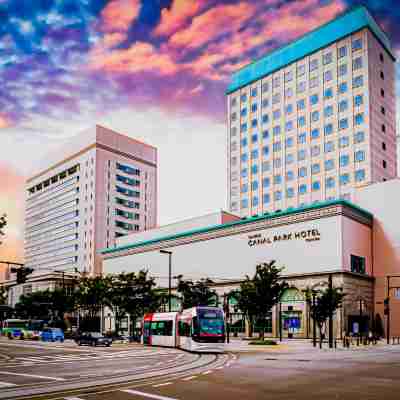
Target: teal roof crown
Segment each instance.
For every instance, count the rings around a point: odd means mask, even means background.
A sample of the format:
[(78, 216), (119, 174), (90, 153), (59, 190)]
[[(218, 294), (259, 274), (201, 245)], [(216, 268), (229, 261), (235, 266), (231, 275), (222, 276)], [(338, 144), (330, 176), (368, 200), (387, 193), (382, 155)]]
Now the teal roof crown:
[(289, 44), (275, 50), (258, 60), (244, 67), (233, 74), (226, 93), (229, 94), (257, 80), (307, 56), (331, 44), (364, 28), (368, 28), (395, 61), (395, 57), (389, 39), (368, 11), (364, 6), (359, 6), (351, 9), (325, 24), (299, 38)]

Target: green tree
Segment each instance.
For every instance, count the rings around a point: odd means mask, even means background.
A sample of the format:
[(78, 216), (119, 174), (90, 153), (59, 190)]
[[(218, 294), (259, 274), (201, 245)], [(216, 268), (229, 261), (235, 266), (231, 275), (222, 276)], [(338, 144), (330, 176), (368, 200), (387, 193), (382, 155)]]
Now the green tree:
[(181, 274), (178, 278), (177, 292), (181, 295), (182, 309), (190, 308), (196, 306), (216, 306), (218, 301), (218, 297), (216, 291), (209, 287), (215, 282), (208, 278), (199, 280), (200, 281), (194, 282), (191, 280), (184, 280)]
[(255, 322), (258, 321), (261, 327), (260, 334), (260, 338), (264, 340), (265, 328), (265, 321), (271, 310), (279, 301), (283, 292), (288, 286), (286, 282), (282, 280), (281, 273), (283, 269), (275, 265), (275, 260), (268, 263), (263, 263), (256, 266), (256, 271), (252, 279), (247, 275), (245, 281), (240, 284), (240, 287), (237, 291), (233, 292), (233, 296), (236, 297), (238, 307), (244, 314), (250, 325), (250, 336), (252, 336), (253, 327)]
[(1, 237), (4, 236), (4, 232), (3, 228), (7, 225), (7, 221), (6, 216), (4, 213), (1, 217), (0, 215), (0, 245), (2, 244)]
[(314, 321), (317, 325), (319, 329), (320, 333), (320, 337), (322, 337), (322, 329), (324, 325), (328, 319), (330, 315), (335, 315), (336, 311), (341, 305), (345, 296), (345, 295), (340, 288), (327, 288), (320, 292), (316, 298), (315, 305), (311, 305), (311, 315)]

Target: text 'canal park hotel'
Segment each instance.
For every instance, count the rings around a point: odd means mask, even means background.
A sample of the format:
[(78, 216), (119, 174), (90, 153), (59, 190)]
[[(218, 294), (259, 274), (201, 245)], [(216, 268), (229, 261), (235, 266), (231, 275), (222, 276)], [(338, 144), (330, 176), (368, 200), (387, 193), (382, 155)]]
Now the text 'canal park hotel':
[[(397, 177), (394, 56), (389, 39), (365, 8), (358, 7), (240, 70), (233, 75), (227, 91), (228, 127), (228, 212), (221, 212), (118, 238), (115, 246), (102, 251), (104, 272), (109, 273), (147, 268), (161, 286), (168, 287), (168, 257), (159, 250), (171, 251), (172, 277), (181, 274), (188, 279), (212, 278), (222, 304), (224, 294), (237, 287), (246, 274), (253, 275), (256, 264), (273, 260), (285, 267), (284, 276), (290, 286), (281, 299), (281, 314), (276, 306), (267, 321), (270, 334), (277, 337), (280, 317), (284, 336), (306, 337), (311, 335), (310, 310), (303, 293), (308, 289), (320, 290), (328, 285), (328, 277), (332, 276), (334, 286), (342, 288), (346, 295), (344, 303), (335, 316), (335, 332), (338, 338), (344, 333), (384, 329), (387, 318), (384, 312), (384, 299), (389, 296), (392, 334), (400, 337), (400, 279), (393, 276), (400, 273), (400, 226), (398, 216), (398, 204), (400, 197), (400, 182)], [(231, 303), (232, 326), (244, 331), (240, 311)]]

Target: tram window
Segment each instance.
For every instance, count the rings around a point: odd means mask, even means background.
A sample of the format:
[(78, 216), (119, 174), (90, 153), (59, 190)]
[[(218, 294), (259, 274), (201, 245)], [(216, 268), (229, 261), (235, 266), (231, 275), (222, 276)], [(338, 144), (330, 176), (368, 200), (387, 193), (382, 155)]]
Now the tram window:
[(190, 337), (190, 323), (186, 321), (179, 321), (178, 328), (179, 335), (182, 336), (186, 337)]
[(151, 327), (152, 335), (159, 336), (172, 336), (173, 325), (173, 321), (160, 321), (156, 322), (152, 322)]

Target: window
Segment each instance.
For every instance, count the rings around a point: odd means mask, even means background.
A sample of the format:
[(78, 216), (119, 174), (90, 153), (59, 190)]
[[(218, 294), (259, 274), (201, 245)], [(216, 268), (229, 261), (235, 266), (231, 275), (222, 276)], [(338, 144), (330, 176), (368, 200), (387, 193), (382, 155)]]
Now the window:
[(252, 112), (256, 112), (258, 107), (257, 106), (256, 102), (255, 104), (254, 102), (251, 106), (251, 110)]
[(306, 83), (304, 80), (303, 82), (299, 82), (297, 86), (297, 93), (300, 93), (298, 94), (305, 92), (306, 88)]
[(345, 185), (349, 183), (350, 179), (350, 177), (348, 173), (340, 175), (340, 185)]
[(241, 193), (247, 193), (248, 191), (248, 184), (246, 183), (244, 184), (242, 184), (241, 187)]
[(241, 102), (246, 102), (247, 100), (247, 94), (242, 94), (241, 97)]
[(334, 151), (335, 147), (334, 143), (333, 141), (329, 141), (324, 144), (324, 152), (326, 153)]
[(381, 107), (381, 112), (384, 116), (385, 114), (385, 109), (382, 105)]
[(269, 146), (265, 146), (262, 148), (262, 152), (263, 156), (268, 156), (269, 154)]
[(316, 70), (318, 67), (318, 59), (313, 59), (312, 61), (311, 59), (309, 66), (309, 70), (312, 71)]
[(264, 177), (266, 178), (263, 178), (262, 182), (262, 186), (265, 188), (270, 187), (270, 178), (268, 177)]
[(379, 57), (381, 62), (384, 62), (384, 57), (382, 53), (380, 53)]
[(333, 78), (333, 74), (331, 70), (329, 70), (325, 72), (324, 75), (324, 82), (328, 82), (332, 80)]
[(328, 171), (333, 170), (335, 166), (334, 161), (333, 159), (329, 159), (325, 161), (325, 170)]
[(307, 186), (306, 184), (302, 184), (300, 185), (299, 186), (299, 190), (298, 188), (299, 194), (301, 194), (302, 195), (306, 193), (307, 191)]
[(349, 165), (349, 155), (342, 155), (339, 157), (339, 161), (340, 167), (347, 167), (345, 166)]
[(366, 273), (365, 262), (365, 257), (362, 257), (351, 254), (351, 272), (355, 273), (364, 274)]
[(324, 115), (325, 117), (329, 117), (333, 115), (333, 107), (331, 104), (330, 106), (326, 106), (324, 109)]
[(286, 197), (289, 198), (293, 198), (294, 196), (294, 189), (292, 188), (287, 188), (286, 193)]
[(251, 126), (254, 128), (255, 126), (256, 128), (258, 124), (258, 120), (257, 119), (253, 119), (251, 122)]
[(291, 98), (293, 95), (293, 89), (291, 88), (286, 88), (285, 93), (285, 97), (287, 98)]
[(241, 140), (241, 145), (242, 147), (246, 147), (248, 143), (248, 141), (246, 137)]
[(362, 113), (358, 113), (360, 114), (356, 114), (354, 118), (354, 125), (361, 125), (364, 121), (364, 114)]
[(298, 65), (297, 68), (297, 76), (301, 76), (305, 74), (305, 64), (300, 64), (302, 65)]
[(251, 91), (251, 97), (256, 97), (257, 95), (257, 88), (252, 88)]
[(241, 208), (248, 208), (248, 199), (242, 199), (241, 202)]
[(281, 150), (281, 142), (279, 141), (274, 143), (273, 144), (273, 151), (276, 152)]
[(332, 62), (332, 52), (330, 52), (323, 55), (323, 64), (326, 65)]
[(247, 153), (243, 153), (241, 156), (241, 161), (244, 162), (248, 161), (248, 155)]
[(294, 172), (290, 170), (286, 172), (286, 179), (287, 181), (291, 181), (294, 180), (295, 176), (294, 177)]
[(293, 147), (294, 143), (294, 141), (293, 137), (290, 137), (286, 139), (285, 143), (287, 148)]
[(363, 60), (362, 57), (358, 57), (353, 60), (353, 70), (357, 70), (361, 68), (362, 68), (363, 64)]
[(305, 116), (300, 116), (298, 119), (298, 124), (297, 122), (298, 127), (302, 127), (305, 126), (306, 122)]
[(240, 128), (241, 133), (242, 132), (246, 132), (247, 130), (247, 123), (243, 123)]
[(331, 123), (324, 125), (324, 134), (327, 136), (333, 133), (333, 124)]
[(245, 168), (241, 170), (241, 176), (242, 178), (246, 178), (248, 176), (248, 172), (247, 168)]
[(279, 201), (282, 200), (282, 192), (280, 191), (276, 191), (274, 194), (274, 199), (275, 201)]
[(386, 146), (385, 142), (382, 142), (382, 150), (385, 151), (386, 151)]
[(317, 111), (315, 111), (311, 113), (311, 119), (314, 123), (315, 122), (319, 120), (319, 112)]
[(353, 79), (353, 88), (357, 88), (363, 86), (363, 76), (358, 76), (354, 78)]
[(286, 158), (285, 163), (288, 165), (292, 164), (294, 161), (294, 155), (290, 153), (286, 155)]
[(235, 112), (231, 114), (231, 120), (232, 122), (236, 121), (237, 117), (237, 113)]
[(383, 168), (386, 169), (387, 165), (386, 161), (384, 160), (383, 159), (382, 164)]
[(311, 149), (311, 156), (314, 157), (318, 156), (320, 153), (320, 146), (313, 146)]
[(347, 74), (347, 64), (340, 64), (338, 70), (338, 74), (339, 76), (343, 76)]
[(263, 203), (266, 204), (270, 203), (270, 195), (268, 194), (264, 194), (263, 197)]
[(320, 164), (318, 163), (314, 163), (316, 164), (312, 164), (311, 168), (311, 172), (312, 174), (316, 174), (320, 173)]
[(253, 174), (257, 174), (258, 172), (258, 167), (255, 163), (254, 165), (252, 165), (251, 169), (251, 173)]
[(382, 71), (381, 70), (380, 75), (381, 79), (384, 80), (384, 72)]
[(347, 100), (343, 100), (339, 102), (339, 112), (343, 112), (347, 110), (348, 108), (348, 102)]
[(273, 160), (273, 164), (274, 168), (280, 168), (282, 163), (281, 160), (281, 158), (277, 158)]
[(385, 97), (385, 93), (384, 89), (381, 89), (381, 93), (380, 91), (381, 95), (381, 97)]
[(381, 129), (384, 134), (386, 131), (386, 126), (383, 124), (382, 123)]
[(354, 97), (354, 106), (357, 107), (361, 106), (363, 103), (363, 95), (358, 95)]
[(318, 96), (319, 95), (315, 94), (311, 96), (310, 97), (310, 104), (312, 105), (316, 105), (318, 102)]
[(280, 110), (276, 110), (274, 111), (273, 112), (273, 118), (274, 120), (279, 119), (280, 119), (281, 115), (281, 111)]
[(258, 158), (259, 154), (258, 149), (254, 149), (256, 150), (252, 150), (251, 155), (251, 159), (255, 159)]
[(243, 108), (241, 111), (241, 116), (244, 117), (247, 115), (247, 108)]
[(324, 95), (324, 99), (331, 99), (333, 96), (333, 89), (331, 88), (327, 88), (326, 90), (325, 88)]
[(343, 130), (348, 128), (348, 119), (346, 118), (344, 118), (339, 120), (339, 130)]
[(343, 82), (339, 84), (338, 88), (338, 92), (341, 94), (345, 93), (346, 91), (347, 93), (348, 87), (347, 82)]
[(269, 99), (263, 99), (262, 103), (262, 107), (265, 108), (267, 108), (269, 105)]
[(273, 79), (273, 83), (272, 81), (273, 88), (276, 88), (280, 86), (280, 77), (278, 76), (279, 77), (274, 77)]
[(305, 99), (302, 99), (298, 101), (297, 104), (297, 108), (298, 110), (302, 110), (305, 109)]
[(365, 180), (365, 171), (366, 170), (363, 169), (355, 171), (355, 180), (356, 182), (360, 182), (364, 180)]
[(251, 186), (251, 190), (258, 190), (259, 185), (258, 182), (259, 181), (252, 181)]
[(236, 127), (232, 127), (231, 130), (231, 136), (233, 137), (237, 135), (237, 129)]
[(342, 58), (346, 56), (347, 54), (347, 47), (345, 46), (338, 48), (338, 58)]
[(264, 130), (262, 134), (263, 138), (264, 139), (268, 139), (269, 137), (269, 130)]
[(300, 161), (305, 160), (306, 156), (306, 150), (304, 149), (300, 150), (298, 152), (298, 161)]
[(332, 177), (328, 177), (327, 179), (326, 177), (325, 184), (328, 189), (334, 188), (335, 186), (335, 179)]
[(306, 167), (302, 167), (300, 168), (299, 168), (298, 172), (298, 176), (301, 177), (306, 177), (307, 175), (307, 169)]
[(286, 132), (291, 132), (289, 131), (293, 130), (293, 121), (288, 121), (287, 123), (286, 121), (285, 128)]
[(263, 93), (268, 92), (269, 88), (269, 84), (270, 83), (266, 82), (262, 84), (262, 91)]
[(236, 97), (232, 97), (234, 98), (231, 98), (231, 105), (232, 107), (236, 106), (237, 102), (237, 98)]
[(251, 141), (253, 144), (258, 142), (258, 136), (257, 134), (253, 134), (251, 137)]
[(355, 161), (360, 162), (364, 161), (365, 159), (365, 152), (361, 150), (355, 152)]
[(264, 161), (262, 164), (262, 171), (265, 172), (269, 171), (270, 169), (270, 162), (268, 161)]
[(311, 78), (309, 82), (309, 86), (310, 88), (314, 88), (318, 86), (319, 82), (319, 78), (318, 77), (315, 77)]
[(354, 142), (355, 144), (360, 143), (362, 143), (365, 139), (365, 135), (363, 131), (359, 131), (354, 134)]
[(299, 144), (303, 144), (306, 143), (306, 133), (302, 133), (298, 135), (298, 142)]
[(274, 126), (273, 129), (273, 135), (275, 136), (280, 135), (281, 131), (281, 127), (279, 126)]
[(280, 102), (280, 93), (277, 93), (273, 95), (272, 98), (272, 104), (276, 104)]
[(352, 45), (352, 50), (353, 52), (358, 50), (362, 49), (362, 40), (360, 37), (359, 39), (353, 40)]
[(285, 109), (285, 114), (288, 115), (292, 114), (293, 112), (293, 104), (288, 104)]
[(339, 148), (344, 148), (348, 146), (349, 146), (350, 143), (349, 138), (348, 136), (343, 136), (339, 138)]
[(274, 178), (274, 184), (281, 184), (282, 182), (282, 176), (280, 175), (275, 175)]
[(314, 181), (312, 184), (312, 191), (317, 191), (321, 189), (321, 186), (320, 181)]
[(320, 137), (320, 132), (318, 128), (314, 129), (311, 132), (311, 139), (316, 139)]

